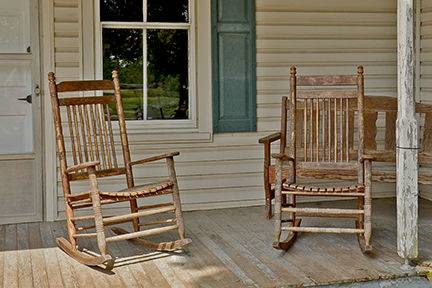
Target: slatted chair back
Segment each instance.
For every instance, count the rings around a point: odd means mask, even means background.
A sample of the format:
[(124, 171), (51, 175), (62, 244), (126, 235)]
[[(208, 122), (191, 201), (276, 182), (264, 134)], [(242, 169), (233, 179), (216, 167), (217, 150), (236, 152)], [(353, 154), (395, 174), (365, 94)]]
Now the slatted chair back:
[[(395, 153), (396, 145), (396, 128), (397, 112), (398, 106), (396, 97), (382, 96), (367, 96), (365, 100), (364, 122), (365, 122), (364, 148), (366, 154), (372, 155), (376, 158), (375, 162), (396, 162), (396, 157)], [(416, 103), (415, 107), (418, 121), (420, 127), (419, 158), (420, 164), (432, 164), (432, 109), (430, 104)], [(378, 133), (379, 128), (384, 130), (384, 134)], [(379, 115), (384, 115), (383, 119)], [(383, 123), (379, 121), (381, 118)], [(384, 145), (380, 145), (383, 141)]]
[[(117, 71), (113, 71), (113, 81), (107, 80), (81, 81), (67, 81), (57, 84), (53, 73), (49, 73), (49, 85), (55, 124), (56, 138), (60, 162), (61, 175), (68, 181), (63, 181), (64, 191), (70, 191), (69, 181), (88, 179), (86, 171), (79, 171), (75, 173), (67, 173), (68, 167), (86, 162), (97, 161), (101, 163), (96, 168), (97, 177), (113, 176), (125, 174), (127, 179), (128, 187), (133, 187), (133, 176), (129, 165), (131, 161), (123, 109), (120, 91), (120, 86)], [(117, 111), (120, 139), (123, 155), (123, 166), (119, 162), (115, 145), (116, 139), (111, 118), (110, 106), (115, 106)], [(112, 96), (95, 96), (83, 97), (78, 94), (82, 92), (95, 92), (97, 91), (109, 91)], [(60, 98), (58, 93), (66, 93), (71, 94), (77, 93), (74, 97)], [(71, 153), (69, 159), (67, 153)]]
[(300, 168), (313, 169), (357, 169), (360, 164), (357, 160), (361, 158), (363, 154), (364, 124), (363, 114), (364, 98), (364, 87), (363, 68), (359, 66), (357, 75), (326, 76), (297, 76), (296, 68), (291, 66), (290, 97), (286, 97), (282, 106), (281, 152), (285, 150), (285, 154), (296, 159), (296, 166)]

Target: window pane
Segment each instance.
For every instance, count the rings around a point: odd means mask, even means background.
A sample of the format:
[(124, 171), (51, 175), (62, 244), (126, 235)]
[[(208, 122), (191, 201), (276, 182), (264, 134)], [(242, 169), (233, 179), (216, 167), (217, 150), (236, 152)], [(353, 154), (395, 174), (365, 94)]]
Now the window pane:
[(100, 17), (101, 21), (111, 21), (134, 22), (143, 22), (143, 0), (100, 0)]
[[(111, 73), (113, 69), (118, 69), (120, 74), (120, 82), (122, 86), (122, 96), (126, 119), (131, 120), (143, 119), (143, 49), (142, 45), (143, 41), (143, 31), (140, 29), (103, 29), (103, 79), (112, 79)], [(117, 119), (116, 109), (111, 107), (113, 119)]]
[(148, 89), (148, 101), (147, 120), (158, 119), (188, 119), (188, 105), (189, 97), (188, 84), (188, 30), (176, 30), (163, 29), (159, 30), (147, 30), (147, 53), (148, 65), (147, 69)]
[(147, 10), (148, 8), (147, 21), (150, 22), (189, 22), (189, 17), (188, 4), (189, 0), (147, 0)]

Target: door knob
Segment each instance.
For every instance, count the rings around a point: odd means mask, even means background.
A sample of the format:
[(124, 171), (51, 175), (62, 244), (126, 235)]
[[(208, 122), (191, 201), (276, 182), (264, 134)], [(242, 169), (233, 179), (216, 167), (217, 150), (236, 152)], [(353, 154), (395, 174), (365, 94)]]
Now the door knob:
[(31, 104), (32, 102), (32, 95), (28, 95), (24, 98), (17, 98), (17, 100), (23, 101), (27, 101), (26, 102)]

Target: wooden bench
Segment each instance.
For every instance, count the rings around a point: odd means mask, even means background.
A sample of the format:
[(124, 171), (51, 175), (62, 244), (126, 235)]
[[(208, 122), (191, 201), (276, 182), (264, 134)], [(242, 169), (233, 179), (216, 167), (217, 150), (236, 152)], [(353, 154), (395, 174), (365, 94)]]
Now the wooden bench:
[[(392, 183), (396, 182), (396, 173), (394, 165), (396, 161), (396, 129), (397, 107), (397, 98), (385, 96), (365, 96), (365, 154), (370, 155), (374, 157), (374, 163), (372, 169), (372, 181)], [(420, 127), (419, 133), (420, 137), (419, 163), (422, 167), (419, 173), (418, 180), (420, 184), (432, 184), (432, 171), (428, 165), (432, 164), (432, 105), (428, 104), (416, 103), (416, 110)], [(271, 201), (274, 197), (275, 168), (271, 161), (271, 145), (280, 139), (280, 132), (259, 139), (259, 143), (264, 144), (264, 183), (266, 214), (268, 218), (272, 218)], [(342, 170), (329, 170), (324, 172), (311, 169), (304, 169), (297, 171), (297, 175), (302, 177), (318, 179), (347, 180), (355, 180), (357, 176), (356, 171)], [(301, 111), (297, 111), (297, 116), (302, 114)], [(286, 170), (283, 177), (287, 176)], [(355, 156), (355, 150), (351, 153)], [(301, 110), (302, 106), (297, 108)]]

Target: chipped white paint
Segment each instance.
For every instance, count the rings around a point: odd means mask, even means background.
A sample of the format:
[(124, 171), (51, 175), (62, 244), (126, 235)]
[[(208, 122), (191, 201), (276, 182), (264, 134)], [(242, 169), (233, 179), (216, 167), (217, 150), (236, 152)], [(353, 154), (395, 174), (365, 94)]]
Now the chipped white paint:
[(407, 260), (418, 257), (418, 150), (418, 128), (417, 121), (415, 117), (414, 80), (414, 33), (413, 0), (398, 0), (398, 97), (397, 140), (397, 225), (398, 255)]

